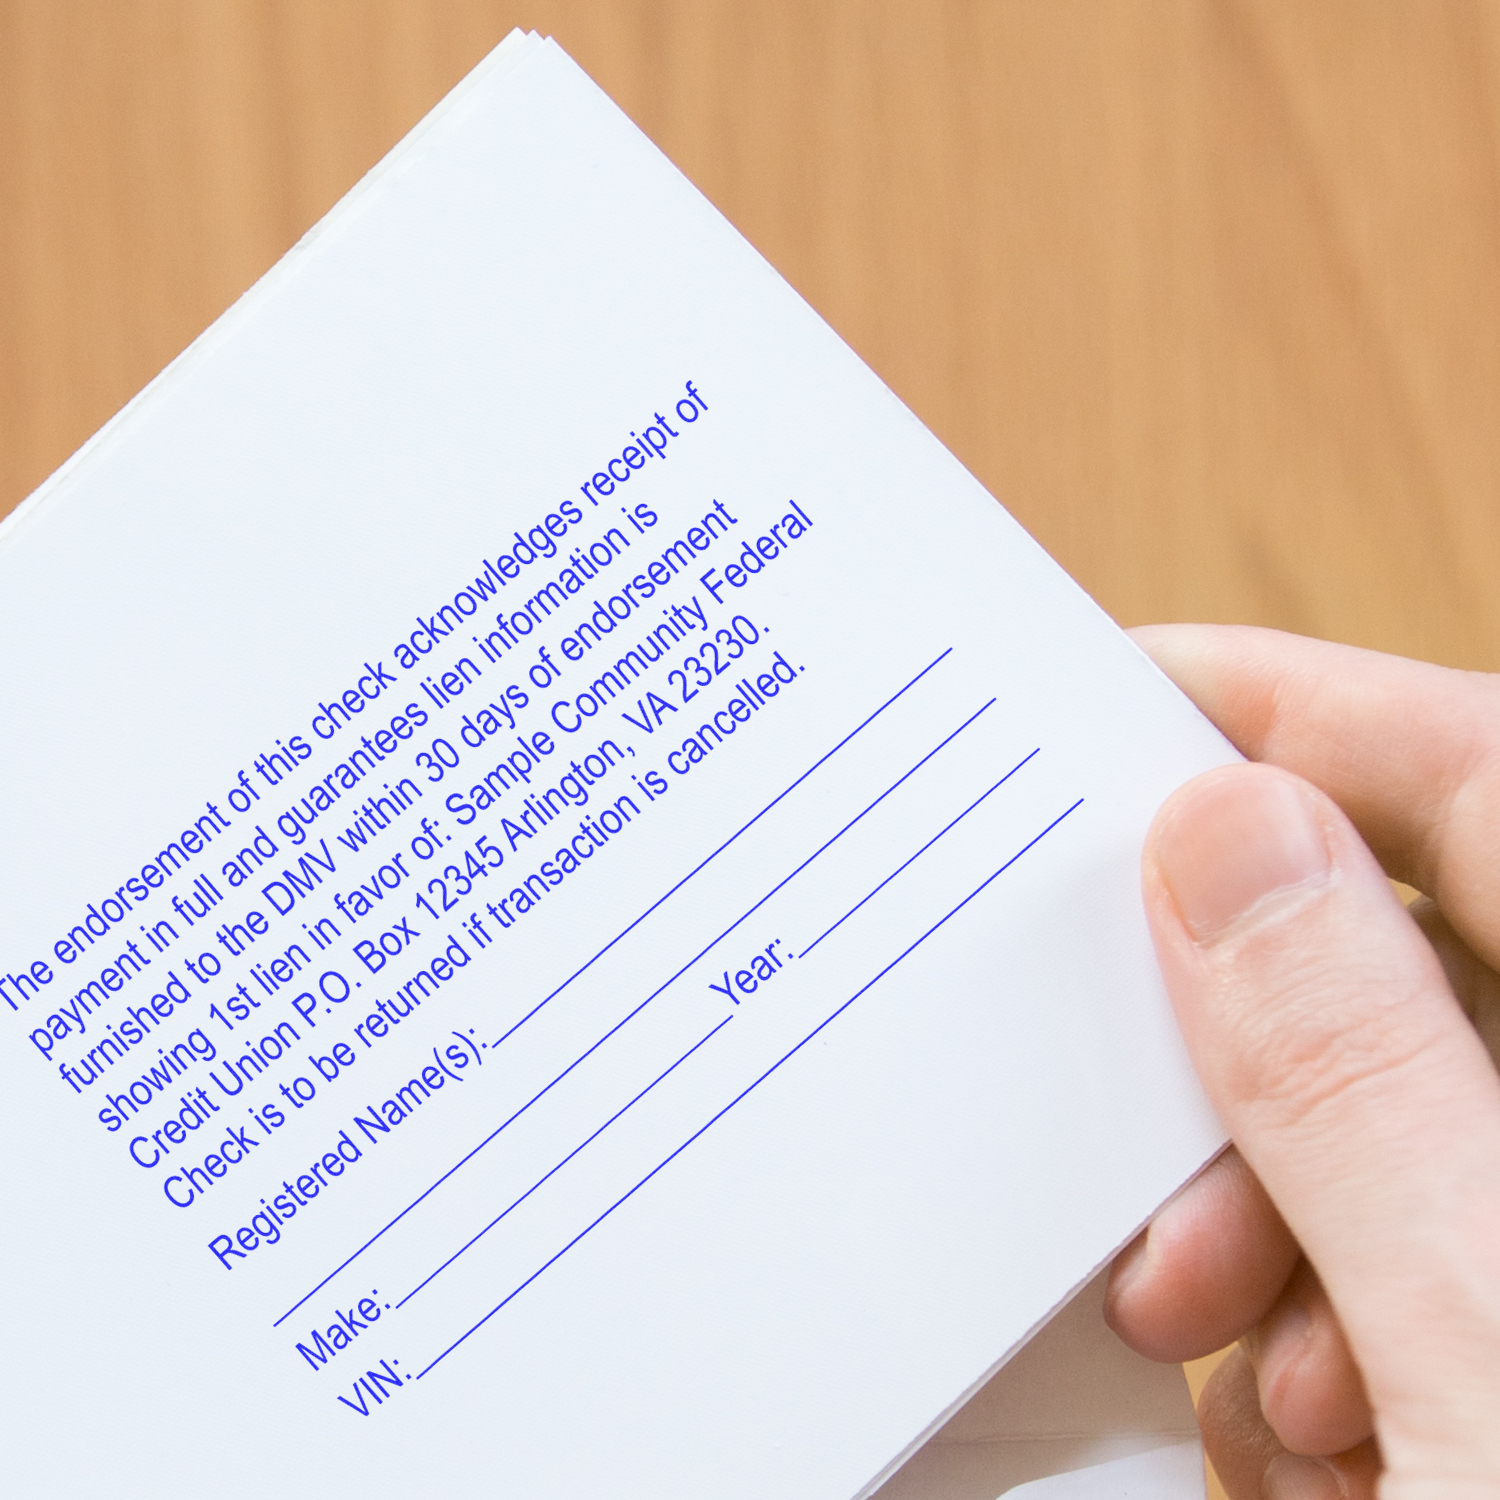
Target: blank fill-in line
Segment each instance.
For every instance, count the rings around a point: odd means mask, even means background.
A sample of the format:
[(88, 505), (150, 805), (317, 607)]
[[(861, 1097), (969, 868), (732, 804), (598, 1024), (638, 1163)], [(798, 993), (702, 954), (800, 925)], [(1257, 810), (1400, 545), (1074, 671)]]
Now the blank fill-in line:
[(994, 872), (801, 1040), (633, 1186), (421, 1370), (416, 1378), (425, 1376), (626, 1202), (792, 1057), (810, 1042), (884, 977), (1083, 804), (1083, 799), (1079, 799)]
[(951, 653), (950, 646), (875, 710), (840, 741), (659, 898), (514, 1024), (493, 1045), (498, 1046), (561, 993), (667, 900), (698, 874), (713, 860), (763, 817)]
[[(654, 996), (641, 1003), (424, 1190), (271, 1325), (277, 1327), (312, 1298), (496, 1138), (645, 1007)], [(498, 1041), (503, 1041), (583, 973), (640, 922), (651, 913), (873, 721), (951, 653), (951, 646), (883, 703), (813, 765), (658, 900), (504, 1034)]]
[(1004, 784), (1041, 751), (1039, 746), (965, 808), (959, 814), (873, 889), (796, 956), (802, 958), (812, 951), (827, 937), (853, 915), (940, 839)]
[(394, 1305), (398, 1309), (418, 1293), (520, 1205), (674, 1071), (692, 1056), (735, 1017), (731, 1014), (720, 1022), (539, 1179)]
[(646, 999), (653, 1000), (685, 973), (725, 937), (731, 933), (897, 789), (928, 761), (973, 723), (998, 700), (992, 698), (951, 733), (841, 828), (776, 885), (683, 965)]
[(457, 1162), (432, 1183), (271, 1325), (278, 1326), (359, 1257), (449, 1178), (492, 1142), (638, 1014), (650, 1001), (643, 1001), (556, 1075)]

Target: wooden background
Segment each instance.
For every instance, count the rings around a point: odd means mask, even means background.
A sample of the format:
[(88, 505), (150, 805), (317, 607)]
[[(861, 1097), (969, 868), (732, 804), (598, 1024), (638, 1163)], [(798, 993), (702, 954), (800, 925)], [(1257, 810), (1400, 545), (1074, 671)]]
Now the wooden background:
[(1122, 622), (1183, 618), (1257, 621), (1479, 668), (1500, 666), (1500, 4), (1423, 0), (534, 0), (0, 0), (0, 511), (17, 502), (261, 273), (515, 23), (553, 33), (1040, 539)]
[(0, 513), (14, 505), (253, 281), (514, 24), (552, 33), (1073, 573), (1123, 622), (1184, 618), (1255, 621), (1473, 667), (1500, 667), (1500, 3), (1444, 0), (535, 0), (0, 0)]

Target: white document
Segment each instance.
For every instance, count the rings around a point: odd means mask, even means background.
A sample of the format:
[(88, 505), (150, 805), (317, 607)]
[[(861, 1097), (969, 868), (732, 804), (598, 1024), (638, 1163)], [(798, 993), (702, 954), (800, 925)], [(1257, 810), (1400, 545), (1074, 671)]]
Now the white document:
[(0, 1075), (7, 1350), (1, 1459), (7, 1493), (29, 1496), (459, 1496), (846, 1499), (884, 1484), (1222, 1143), (1164, 1000), (1137, 892), (1141, 836), (1166, 794), (1233, 751), (554, 44), (514, 36), (260, 284), (29, 501), (0, 534)]

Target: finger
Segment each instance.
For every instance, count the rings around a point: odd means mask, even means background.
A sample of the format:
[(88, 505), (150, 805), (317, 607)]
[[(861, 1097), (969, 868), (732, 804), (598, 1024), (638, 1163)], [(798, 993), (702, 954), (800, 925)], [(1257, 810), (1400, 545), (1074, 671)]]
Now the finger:
[(1325, 796), (1282, 770), (1241, 764), (1208, 773), (1175, 794), (1153, 824), (1145, 852), (1144, 895), (1166, 981), (1198, 1070), (1230, 1133), (1318, 1270), (1364, 1374), (1387, 1462), (1399, 1473), (1448, 1472), (1454, 1463), (1493, 1477), (1500, 1468), (1500, 1240), (1500, 1079), (1448, 988), (1439, 962), (1346, 819)]
[(1456, 932), (1431, 900), (1422, 897), (1407, 909), (1435, 950), (1443, 967), (1450, 987), (1484, 1043), (1493, 1061), (1500, 1067), (1500, 975), (1479, 959)]
[(1248, 758), (1284, 766), (1321, 788), (1347, 813), (1390, 874), (1435, 899), (1478, 954), (1494, 966), (1500, 963), (1500, 808), (1500, 679), (1250, 627), (1150, 626), (1132, 632), (1136, 641)]
[(1244, 1352), (1235, 1349), (1217, 1368), (1199, 1399), (1198, 1416), (1206, 1453), (1230, 1500), (1374, 1500), (1380, 1462), (1374, 1442), (1365, 1442), (1351, 1451), (1328, 1458), (1316, 1459), (1288, 1453), (1262, 1415), (1254, 1370)]
[(1256, 1374), (1261, 1410), (1280, 1442), (1292, 1453), (1319, 1457), (1343, 1452), (1374, 1435), (1373, 1419), (1359, 1371), (1328, 1299), (1310, 1265), (1303, 1260), (1273, 1308), (1245, 1338), (1243, 1346)]
[(1262, 1319), (1274, 1305), (1299, 1258), (1299, 1250), (1283, 1220), (1237, 1150), (1230, 1148), (1176, 1196), (1114, 1264), (1105, 1301), (1105, 1318), (1123, 1340), (1148, 1358), (1171, 1363), (1199, 1358), (1225, 1347)]

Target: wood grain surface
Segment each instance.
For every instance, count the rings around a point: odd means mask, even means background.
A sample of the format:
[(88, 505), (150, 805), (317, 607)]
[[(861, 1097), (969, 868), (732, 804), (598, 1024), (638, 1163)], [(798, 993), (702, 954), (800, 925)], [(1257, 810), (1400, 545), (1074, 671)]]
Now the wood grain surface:
[(1500, 665), (1500, 4), (1471, 0), (539, 0), (0, 0), (0, 513), (11, 508), (246, 288), (515, 24), (553, 33), (963, 460), (1121, 622), (1189, 618), (1259, 622), (1475, 668)]
[(0, 0), (0, 510), (16, 503), (256, 278), (514, 24), (552, 32), (984, 481), (1118, 619), (1191, 618), (1256, 621), (1469, 666), (1500, 668), (1500, 4), (1464, 0), (1013, 0), (214, 0)]

